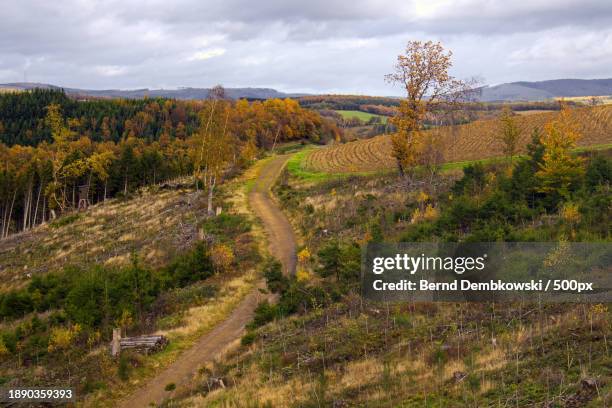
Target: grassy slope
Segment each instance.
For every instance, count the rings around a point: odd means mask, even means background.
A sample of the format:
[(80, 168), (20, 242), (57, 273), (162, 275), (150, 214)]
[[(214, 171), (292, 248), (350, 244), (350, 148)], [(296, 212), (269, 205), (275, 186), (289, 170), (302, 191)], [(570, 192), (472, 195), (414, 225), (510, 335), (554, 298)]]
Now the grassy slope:
[[(188, 407), (287, 407), (355, 406), (366, 407), (416, 407), (539, 406), (547, 400), (551, 407), (602, 407), (611, 403), (612, 357), (609, 353), (612, 315), (608, 305), (550, 305), (540, 310), (536, 304), (371, 304), (350, 296), (328, 308), (316, 308), (302, 315), (276, 321), (258, 330), (252, 345), (239, 347), (223, 362), (206, 368), (194, 382), (194, 392), (185, 395), (173, 406)], [(315, 254), (322, 240), (329, 235), (344, 240), (361, 239), (369, 229), (368, 220), (376, 220), (382, 213), (389, 224), (384, 231), (391, 236), (409, 221), (398, 215), (406, 212), (407, 193), (395, 174), (382, 177), (374, 175), (346, 177), (310, 175), (298, 172), (288, 180), (292, 188), (285, 203), (305, 247)], [(229, 387), (208, 386), (211, 377), (222, 377)], [(594, 378), (599, 383), (596, 389), (581, 384), (584, 378)], [(305, 262), (303, 268), (314, 267)]]
[(30, 231), (12, 236), (0, 243), (0, 261), (2, 265), (0, 289), (23, 286), (29, 280), (28, 275), (57, 271), (68, 265), (85, 267), (92, 264), (103, 264), (111, 266), (121, 266), (129, 263), (131, 254), (135, 252), (146, 265), (157, 266), (166, 262), (174, 255), (192, 244), (198, 235), (196, 224), (205, 216), (205, 203), (186, 190), (176, 191), (147, 192), (127, 201), (112, 200), (92, 207), (87, 212), (70, 214)]
[[(169, 316), (165, 319), (170, 322), (177, 320), (181, 322), (178, 326), (159, 332), (169, 337), (170, 345), (161, 352), (148, 357), (145, 363), (132, 374), (132, 381), (113, 387), (111, 394), (106, 390), (96, 393), (87, 400), (85, 406), (115, 406), (115, 401), (137, 388), (143, 382), (152, 377), (175, 360), (179, 354), (192, 346), (198, 338), (211, 330), (225, 319), (240, 302), (253, 288), (261, 276), (253, 270), (237, 270), (233, 273), (220, 280), (217, 295), (208, 302), (191, 308), (177, 316)], [(254, 182), (259, 170), (266, 160), (261, 160), (254, 166), (248, 169), (243, 176), (225, 186), (225, 190), (232, 193), (226, 198), (236, 213), (247, 216), (253, 224), (252, 234), (258, 246), (260, 253), (267, 253), (266, 249), (262, 239), (263, 231), (256, 218), (252, 214), (248, 206), (248, 193)]]
[[(379, 176), (396, 173), (396, 170), (392, 169), (372, 171), (350, 172), (327, 172), (314, 170), (308, 167), (305, 163), (307, 157), (317, 148), (306, 148), (294, 154), (287, 164), (287, 169), (292, 176), (305, 182), (310, 182), (314, 183), (319, 182), (337, 179), (342, 179), (353, 176)], [(441, 172), (455, 171), (463, 169), (467, 165), (477, 163), (487, 164), (501, 162), (507, 160), (507, 158), (501, 157), (492, 157), (479, 160), (473, 160), (443, 163), (440, 167)], [(606, 150), (612, 149), (612, 143), (601, 144), (589, 146), (585, 146), (574, 149), (575, 153)], [(517, 159), (524, 156), (518, 155), (512, 158)]]
[[(127, 201), (110, 201), (103, 205), (98, 205), (83, 213), (64, 216), (54, 222), (0, 242), (0, 263), (3, 267), (1, 274), (4, 283), (1, 290), (22, 287), (27, 284), (31, 273), (43, 273), (61, 270), (65, 265), (74, 264), (84, 269), (99, 263), (118, 266), (130, 262), (130, 253), (138, 253), (143, 262), (153, 267), (164, 265), (175, 255), (189, 248), (200, 236), (198, 224), (205, 218), (206, 198), (202, 195), (196, 196), (190, 189), (174, 191), (148, 192)], [(177, 313), (162, 317), (156, 324), (157, 332), (166, 335), (170, 341), (169, 346), (161, 352), (148, 356), (138, 356), (131, 362), (137, 366), (131, 369), (129, 381), (121, 381), (117, 376), (117, 362), (109, 358), (106, 342), (93, 347), (89, 354), (72, 363), (72, 376), (86, 379), (94, 391), (87, 396), (83, 406), (115, 406), (115, 401), (125, 395), (168, 365), (199, 338), (225, 319), (253, 287), (259, 277), (254, 269), (236, 268), (229, 273), (215, 276), (192, 286), (176, 290), (171, 297), (184, 305)], [(218, 191), (218, 199), (225, 210), (244, 215), (254, 221), (247, 206), (247, 193), (252, 180), (257, 176), (258, 165), (247, 171), (241, 178), (226, 185)], [(63, 358), (38, 366), (17, 366), (13, 364), (0, 366), (0, 378), (14, 378), (27, 383), (38, 383), (54, 372), (58, 379), (64, 376)], [(261, 240), (261, 229), (255, 224), (251, 232), (257, 245)], [(0, 329), (11, 330), (22, 322), (0, 323)], [(22, 321), (27, 324), (29, 318)]]
[(386, 123), (388, 118), (386, 116), (374, 114), (367, 112), (360, 111), (354, 110), (335, 110), (339, 114), (345, 119), (349, 119), (356, 118), (365, 122), (369, 121), (373, 117), (380, 117), (383, 124)]
[[(341, 145), (336, 145), (315, 151), (306, 160), (308, 167), (313, 170), (331, 173), (358, 173), (370, 171), (394, 169), (395, 163), (391, 158), (392, 150), (390, 137), (385, 135), (363, 140), (355, 141)], [(428, 131), (440, 138), (444, 160), (448, 162), (461, 162), (503, 156), (503, 145), (499, 137), (499, 122), (489, 119), (475, 121), (468, 124), (454, 127), (442, 127)], [(577, 108), (570, 112), (571, 120), (575, 121), (578, 131), (583, 135), (577, 144), (581, 147), (608, 145), (612, 142), (612, 106), (604, 106)], [(542, 129), (546, 124), (555, 119), (557, 113), (537, 113), (537, 114), (518, 116), (516, 122), (520, 132), (518, 151), (522, 152), (531, 139), (531, 135), (534, 128)]]

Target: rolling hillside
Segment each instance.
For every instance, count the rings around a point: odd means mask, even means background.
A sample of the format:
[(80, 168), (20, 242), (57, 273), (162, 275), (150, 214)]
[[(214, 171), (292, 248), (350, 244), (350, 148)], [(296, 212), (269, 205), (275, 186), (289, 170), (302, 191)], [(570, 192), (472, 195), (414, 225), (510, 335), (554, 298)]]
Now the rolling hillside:
[[(376, 171), (394, 169), (396, 165), (392, 156), (390, 135), (382, 135), (370, 139), (357, 141), (315, 150), (306, 157), (302, 165), (309, 170), (333, 173)], [(445, 127), (429, 131), (438, 133), (443, 141), (445, 162), (457, 162), (502, 156), (502, 144), (496, 137), (500, 126), (496, 120), (481, 120), (469, 124), (451, 127)], [(612, 143), (612, 106), (600, 106), (592, 108), (576, 108), (571, 114), (583, 136), (578, 146), (588, 146)], [(531, 115), (517, 117), (516, 121), (521, 130), (519, 147), (524, 148), (528, 142), (533, 128), (540, 128), (556, 117), (557, 113), (539, 113)]]

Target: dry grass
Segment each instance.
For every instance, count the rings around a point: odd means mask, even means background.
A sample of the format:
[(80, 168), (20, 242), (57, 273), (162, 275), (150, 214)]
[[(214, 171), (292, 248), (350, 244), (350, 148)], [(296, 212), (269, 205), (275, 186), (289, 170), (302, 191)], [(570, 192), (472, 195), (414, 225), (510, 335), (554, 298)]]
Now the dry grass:
[[(227, 318), (248, 293), (252, 291), (255, 284), (258, 279), (258, 274), (251, 269), (243, 274), (226, 280), (221, 275), (214, 278), (219, 288), (217, 295), (208, 300), (205, 304), (188, 309), (184, 315), (180, 326), (172, 329), (156, 332), (168, 336), (171, 346), (163, 351), (142, 359), (142, 365), (132, 374), (130, 382), (114, 384), (112, 388), (93, 393), (83, 402), (82, 407), (111, 407), (116, 406), (116, 401), (129, 393), (167, 367), (178, 358), (181, 353), (193, 345), (199, 337), (209, 332), (217, 325)], [(110, 363), (108, 376), (113, 376), (112, 370), (116, 370), (114, 364)], [(98, 349), (97, 352), (104, 353), (104, 350)]]
[[(433, 343), (415, 343), (409, 353), (395, 352), (396, 346), (388, 347), (385, 353), (358, 357), (354, 360), (334, 366), (329, 366), (324, 370), (327, 386), (325, 391), (326, 401), (350, 401), (349, 406), (397, 406), (397, 402), (413, 396), (419, 401), (420, 397), (436, 399), (443, 394), (445, 399), (439, 403), (454, 401), (460, 406), (479, 406), (482, 401), (490, 401), (489, 391), (498, 389), (500, 374), (504, 372), (510, 382), (509, 373), (532, 369), (522, 361), (534, 349), (534, 341), (541, 335), (537, 332), (539, 325), (536, 318), (531, 324), (503, 333), (494, 344), (489, 337), (476, 334), (461, 337), (461, 341), (471, 345), (465, 355), (450, 359), (439, 366), (431, 362), (430, 356), (437, 346)], [(174, 406), (185, 407), (213, 406), (220, 407), (270, 406), (275, 407), (298, 406), (317, 406), (317, 393), (321, 394), (320, 374), (303, 371), (296, 375), (283, 376), (281, 370), (267, 370), (260, 365), (267, 354), (260, 355), (259, 364), (248, 363), (259, 350), (253, 346), (236, 350), (227, 360), (230, 365), (238, 364), (240, 374), (227, 388), (179, 399)], [(579, 326), (585, 310), (569, 309), (560, 314), (550, 316), (543, 324), (544, 336), (549, 339)], [(592, 308), (585, 313), (595, 314), (593, 322), (595, 326), (609, 323), (609, 316)], [(542, 368), (542, 375), (559, 375), (549, 359)], [(440, 306), (438, 317), (444, 321), (453, 314), (454, 307), (447, 308)], [(273, 333), (292, 324), (273, 322), (268, 333)], [(584, 365), (580, 379), (592, 375)], [(272, 341), (266, 337), (264, 343)], [(537, 352), (537, 358), (543, 357)]]
[(536, 114), (547, 113), (553, 113), (556, 111), (547, 110), (533, 109), (535, 110), (516, 111), (514, 112), (517, 114), (523, 116), (527, 116)]
[(214, 301), (195, 307), (189, 309), (182, 319), (183, 323), (180, 327), (168, 330), (158, 331), (157, 334), (161, 334), (166, 336), (170, 339), (175, 339), (178, 337), (200, 335), (203, 331), (207, 331), (225, 319), (237, 305), (252, 289), (257, 277), (256, 271), (250, 270), (244, 274), (236, 277), (223, 284), (219, 293)]
[(144, 263), (150, 266), (158, 266), (167, 262), (172, 256), (189, 247), (197, 237), (197, 221), (205, 216), (204, 198), (188, 191), (164, 191), (157, 193), (145, 193), (129, 201), (111, 201), (93, 206), (88, 211), (77, 215), (75, 220), (65, 225), (54, 227), (54, 223), (47, 224), (0, 241), (0, 291), (24, 286), (33, 275), (55, 271), (69, 265), (85, 267), (95, 264), (119, 266), (129, 263), (132, 253), (137, 254)]

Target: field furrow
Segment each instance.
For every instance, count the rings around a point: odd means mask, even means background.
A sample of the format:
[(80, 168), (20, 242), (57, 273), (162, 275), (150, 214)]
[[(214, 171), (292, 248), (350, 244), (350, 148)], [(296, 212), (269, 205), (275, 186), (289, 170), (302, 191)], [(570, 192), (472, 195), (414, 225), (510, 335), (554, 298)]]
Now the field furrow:
[[(302, 164), (310, 170), (333, 173), (343, 173), (377, 171), (395, 168), (395, 162), (392, 155), (391, 135), (381, 135), (369, 139), (350, 142), (342, 145), (336, 145), (311, 151)], [(498, 121), (494, 120), (480, 120), (464, 125), (443, 127), (429, 130), (442, 140), (444, 162), (450, 162), (476, 160), (503, 155), (502, 144), (499, 139), (500, 125)], [(612, 143), (612, 104), (602, 106), (577, 108), (572, 110), (571, 118), (583, 136), (577, 144), (582, 147)], [(555, 119), (558, 113), (548, 112), (515, 117), (520, 131), (518, 147), (520, 153), (524, 152), (534, 129), (541, 129), (549, 122)]]

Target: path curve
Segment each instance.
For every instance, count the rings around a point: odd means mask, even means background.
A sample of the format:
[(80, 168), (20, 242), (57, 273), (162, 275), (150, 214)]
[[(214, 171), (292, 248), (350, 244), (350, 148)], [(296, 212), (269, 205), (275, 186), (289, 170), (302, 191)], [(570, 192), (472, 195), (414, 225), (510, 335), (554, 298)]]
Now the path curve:
[[(216, 358), (233, 342), (241, 337), (244, 333), (245, 325), (251, 321), (255, 309), (259, 302), (272, 296), (264, 294), (259, 290), (266, 285), (262, 283), (247, 295), (229, 317), (210, 332), (202, 336), (195, 345), (180, 355), (178, 359), (119, 404), (122, 408), (137, 408), (160, 404), (163, 400), (172, 396), (171, 392), (165, 391), (166, 385), (173, 383), (178, 387), (189, 382), (200, 367)], [(261, 170), (253, 188), (249, 194), (249, 201), (251, 208), (261, 220), (267, 235), (270, 253), (281, 262), (285, 273), (294, 274), (296, 262), (295, 239), (292, 228), (286, 217), (274, 201), (270, 191), (290, 156), (284, 155), (272, 158)]]
[(292, 227), (284, 213), (280, 210), (271, 195), (271, 189), (284, 168), (288, 159), (291, 155), (275, 156), (261, 171), (259, 176), (254, 186), (249, 195), (249, 202), (253, 211), (262, 220), (268, 239), (270, 253), (281, 262), (285, 274), (292, 275), (295, 273), (296, 263), (296, 243), (294, 233)]

